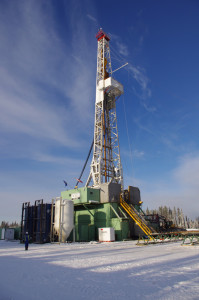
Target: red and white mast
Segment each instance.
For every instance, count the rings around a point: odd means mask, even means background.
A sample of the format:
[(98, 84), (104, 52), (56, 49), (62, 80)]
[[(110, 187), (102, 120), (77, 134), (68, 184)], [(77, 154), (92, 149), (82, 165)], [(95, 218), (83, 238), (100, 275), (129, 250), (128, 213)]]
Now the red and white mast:
[(91, 166), (90, 173), (87, 181), (86, 186), (90, 185), (92, 180), (94, 186), (99, 186), (103, 183), (110, 182), (120, 183), (123, 189), (123, 175), (120, 157), (116, 112), (116, 101), (123, 92), (123, 86), (119, 82), (112, 78), (112, 72), (110, 52), (109, 44), (110, 38), (101, 28), (96, 36), (98, 41), (97, 60), (96, 92), (95, 111), (94, 140), (93, 156)]

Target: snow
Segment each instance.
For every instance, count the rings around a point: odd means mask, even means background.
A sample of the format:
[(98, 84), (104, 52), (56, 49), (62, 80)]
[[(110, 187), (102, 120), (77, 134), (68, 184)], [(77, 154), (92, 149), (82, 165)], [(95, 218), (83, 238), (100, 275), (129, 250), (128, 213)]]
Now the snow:
[(199, 299), (199, 245), (191, 246), (181, 246), (181, 242), (142, 246), (137, 246), (136, 241), (105, 243), (84, 243), (58, 244), (42, 244), (44, 245), (31, 244), (28, 251), (24, 251), (24, 245), (17, 242), (0, 241), (0, 300), (46, 299), (50, 300), (75, 299), (155, 299)]

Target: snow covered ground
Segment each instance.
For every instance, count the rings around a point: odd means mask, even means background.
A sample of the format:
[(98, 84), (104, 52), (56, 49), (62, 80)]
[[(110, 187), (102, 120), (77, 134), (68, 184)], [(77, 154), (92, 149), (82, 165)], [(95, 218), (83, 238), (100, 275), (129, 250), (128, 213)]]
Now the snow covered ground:
[(104, 243), (47, 244), (41, 245), (31, 244), (28, 251), (24, 251), (24, 245), (17, 242), (12, 242), (0, 241), (0, 300), (46, 299), (50, 300), (75, 299), (145, 299), (199, 299), (199, 246), (181, 246), (181, 242), (155, 245), (142, 246), (137, 246), (135, 241), (124, 242)]

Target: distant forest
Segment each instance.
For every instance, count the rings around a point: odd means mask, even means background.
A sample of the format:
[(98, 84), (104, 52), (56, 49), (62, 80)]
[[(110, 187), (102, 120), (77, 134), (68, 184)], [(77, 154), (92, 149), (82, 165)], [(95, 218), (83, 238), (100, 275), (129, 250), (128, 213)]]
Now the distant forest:
[(0, 225), (0, 228), (5, 228), (14, 227), (18, 227), (21, 225), (15, 221), (16, 222), (11, 222), (11, 223), (4, 221), (2, 221)]
[(165, 217), (168, 221), (172, 221), (173, 223), (176, 227), (189, 229), (194, 228), (199, 228), (199, 217), (198, 217), (194, 220), (192, 220), (185, 215), (184, 214), (182, 210), (182, 209), (174, 207), (172, 210), (170, 207), (165, 206), (161, 206), (157, 209), (149, 209), (148, 206), (145, 212), (146, 215), (154, 214), (158, 214)]

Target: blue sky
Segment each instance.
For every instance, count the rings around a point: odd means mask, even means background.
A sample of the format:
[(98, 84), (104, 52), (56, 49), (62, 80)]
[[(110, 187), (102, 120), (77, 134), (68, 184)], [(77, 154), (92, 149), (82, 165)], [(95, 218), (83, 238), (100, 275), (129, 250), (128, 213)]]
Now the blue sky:
[[(74, 186), (83, 166), (93, 138), (97, 41), (95, 35), (100, 26), (111, 36), (110, 44), (113, 70), (128, 62), (128, 66), (115, 73), (115, 78), (123, 84), (125, 93), (117, 102), (117, 114), (120, 144), (125, 186), (134, 185), (140, 188), (144, 207), (155, 208), (161, 205), (177, 206), (183, 209), (185, 214), (193, 218), (199, 215), (199, 57), (199, 2), (194, 0), (156, 1), (125, 1), (121, 2), (84, 0), (66, 1), (1, 0), (0, 7), (0, 153), (0, 220), (20, 220), (22, 202), (29, 201), (33, 204), (34, 200), (43, 198), (45, 202), (50, 202), (53, 197), (59, 196), (64, 187), (63, 179), (67, 181), (70, 188)], [(83, 177), (84, 184), (89, 173), (89, 166)]]

